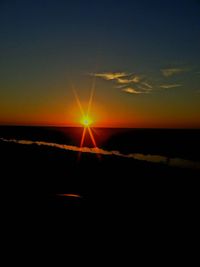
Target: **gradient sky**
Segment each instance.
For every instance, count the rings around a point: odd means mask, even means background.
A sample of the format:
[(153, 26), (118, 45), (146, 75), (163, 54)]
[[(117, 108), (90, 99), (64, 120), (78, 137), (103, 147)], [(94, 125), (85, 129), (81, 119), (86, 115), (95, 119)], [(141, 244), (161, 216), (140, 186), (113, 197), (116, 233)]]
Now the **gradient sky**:
[(96, 89), (91, 114), (96, 126), (129, 127), (200, 127), (200, 0), (171, 0), (165, 1), (157, 0), (125, 0), (121, 1), (115, 0), (105, 1), (71, 0), (0, 0), (0, 124), (51, 125), (78, 125), (81, 116), (74, 97), (72, 88), (75, 87), (83, 104), (87, 103), (92, 83), (96, 79)]

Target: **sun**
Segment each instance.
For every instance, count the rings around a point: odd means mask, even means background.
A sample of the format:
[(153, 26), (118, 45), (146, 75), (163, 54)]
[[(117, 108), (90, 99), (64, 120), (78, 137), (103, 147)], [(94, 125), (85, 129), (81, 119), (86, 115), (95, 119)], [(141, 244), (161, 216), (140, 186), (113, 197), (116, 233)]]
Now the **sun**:
[[(77, 93), (75, 89), (73, 90), (76, 101), (82, 115), (80, 122), (83, 127), (83, 130), (80, 145), (80, 149), (83, 147), (86, 136), (86, 134), (88, 134), (90, 138), (94, 148), (97, 149), (97, 145), (96, 142), (91, 125), (93, 124), (93, 121), (90, 116), (89, 116), (93, 100), (94, 91), (95, 87), (95, 79), (91, 90), (89, 99), (88, 103), (87, 110), (84, 110), (81, 103)], [(81, 149), (80, 151), (79, 158), (80, 158), (81, 153)]]
[(81, 124), (85, 127), (90, 127), (92, 123), (92, 121), (88, 116), (84, 116), (81, 120)]

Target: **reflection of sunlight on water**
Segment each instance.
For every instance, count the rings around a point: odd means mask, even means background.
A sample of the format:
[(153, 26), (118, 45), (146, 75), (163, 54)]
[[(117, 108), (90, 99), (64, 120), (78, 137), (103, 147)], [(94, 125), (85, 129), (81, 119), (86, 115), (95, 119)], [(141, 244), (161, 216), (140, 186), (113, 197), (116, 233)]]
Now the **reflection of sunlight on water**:
[(40, 141), (21, 140), (9, 139), (0, 138), (0, 141), (20, 144), (27, 145), (31, 145), (46, 146), (53, 147), (65, 150), (79, 152), (85, 153), (89, 153), (103, 155), (109, 155), (121, 157), (126, 158), (131, 158), (137, 160), (145, 161), (149, 162), (166, 164), (166, 165), (174, 167), (178, 167), (196, 169), (200, 169), (200, 162), (178, 158), (170, 158), (165, 156), (157, 155), (153, 155), (147, 154), (147, 155), (136, 153), (125, 155), (127, 154), (123, 154), (118, 151), (109, 151), (96, 147), (91, 148), (87, 147), (80, 147), (69, 145), (59, 144), (55, 143), (51, 143)]

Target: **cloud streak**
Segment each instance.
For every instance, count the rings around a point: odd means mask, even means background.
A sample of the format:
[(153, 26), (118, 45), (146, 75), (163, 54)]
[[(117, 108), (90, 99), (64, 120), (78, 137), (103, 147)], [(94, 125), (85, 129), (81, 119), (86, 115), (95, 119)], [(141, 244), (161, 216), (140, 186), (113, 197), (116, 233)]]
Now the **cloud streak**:
[(139, 83), (141, 79), (139, 76), (135, 76), (132, 78), (127, 79), (121, 78), (116, 79), (117, 83), (122, 84), (138, 83)]
[(68, 151), (80, 152), (85, 153), (98, 154), (110, 156), (114, 156), (126, 158), (131, 158), (135, 160), (145, 161), (154, 163), (158, 163), (165, 164), (169, 166), (185, 168), (200, 169), (200, 162), (199, 162), (188, 160), (177, 158), (171, 158), (159, 155), (151, 155), (147, 154), (147, 155), (137, 153), (127, 154), (127, 155), (122, 153), (118, 151), (109, 151), (99, 148), (92, 148), (84, 147), (80, 148), (80, 147), (62, 144), (52, 143), (41, 141), (22, 140), (10, 139), (0, 138), (0, 141), (5, 142), (14, 143), (24, 145), (34, 145), (51, 147), (60, 149)]
[(140, 83), (144, 86), (145, 86), (146, 90), (148, 89), (151, 90), (153, 88), (150, 84), (146, 82), (145, 82)]
[(129, 87), (127, 88), (123, 88), (122, 91), (126, 93), (133, 94), (139, 94), (148, 93), (144, 91), (139, 91), (133, 88)]
[(109, 72), (105, 73), (96, 73), (91, 75), (97, 77), (104, 79), (105, 80), (115, 80), (119, 79), (123, 77), (128, 77), (126, 76), (130, 75), (124, 72)]
[(183, 86), (180, 84), (166, 84), (164, 85), (160, 85), (160, 88), (167, 89), (175, 88)]
[(171, 77), (171, 76), (180, 74), (186, 71), (185, 69), (177, 68), (165, 68), (167, 69), (162, 69), (161, 72), (164, 77)]
[(138, 83), (140, 82), (140, 76), (136, 75), (129, 74), (125, 72), (107, 72), (103, 73), (96, 73), (91, 75), (108, 81), (114, 81), (119, 84), (123, 84)]
[(133, 94), (143, 94), (152, 90), (152, 86), (146, 81), (145, 82), (144, 78), (138, 75), (126, 73), (127, 72), (106, 72), (104, 73), (100, 73), (90, 74), (96, 77), (98, 77), (104, 80), (109, 81), (115, 82), (117, 88), (123, 89), (121, 91), (126, 93)]

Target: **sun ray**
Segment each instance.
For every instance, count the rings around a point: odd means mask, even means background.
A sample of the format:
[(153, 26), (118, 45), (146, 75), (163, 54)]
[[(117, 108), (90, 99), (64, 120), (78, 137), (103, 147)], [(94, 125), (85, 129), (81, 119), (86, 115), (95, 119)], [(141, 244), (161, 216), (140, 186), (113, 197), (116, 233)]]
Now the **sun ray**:
[(79, 98), (77, 93), (75, 89), (73, 89), (73, 92), (78, 106), (83, 117), (85, 116), (85, 114), (82, 106)]
[(80, 147), (81, 149), (83, 145), (85, 139), (86, 131), (86, 129), (88, 128), (84, 127), (81, 140)]
[(86, 127), (84, 127), (83, 129), (82, 138), (81, 136), (80, 150), (78, 154), (78, 162), (80, 160), (82, 152), (81, 149), (83, 146), (85, 138), (86, 132)]
[(89, 115), (91, 108), (94, 94), (96, 83), (96, 77), (94, 77), (94, 78), (91, 90), (90, 95), (89, 102), (88, 103), (87, 116)]
[(90, 127), (87, 128), (92, 142), (95, 148), (97, 148), (96, 142)]
[[(76, 91), (73, 86), (73, 92), (78, 106), (80, 110), (82, 116), (81, 123), (83, 126), (83, 130), (81, 138), (80, 146), (80, 150), (78, 156), (78, 160), (80, 160), (82, 150), (81, 150), (84, 144), (84, 143), (87, 131), (88, 133), (90, 138), (93, 146), (95, 147), (93, 148), (97, 148), (97, 146), (91, 127), (92, 121), (89, 115), (90, 113), (91, 108), (93, 100), (96, 83), (96, 77), (95, 77), (91, 88), (90, 95), (87, 108), (87, 113), (85, 113), (78, 95)], [(99, 155), (97, 155), (98, 157), (99, 159)]]
[[(89, 126), (88, 129), (88, 131), (93, 144), (95, 149), (98, 149), (94, 136), (92, 132), (92, 130)], [(100, 154), (96, 154), (98, 159), (101, 160), (101, 155)]]

